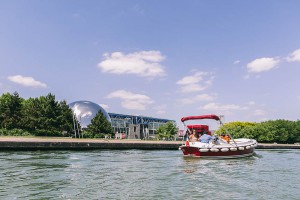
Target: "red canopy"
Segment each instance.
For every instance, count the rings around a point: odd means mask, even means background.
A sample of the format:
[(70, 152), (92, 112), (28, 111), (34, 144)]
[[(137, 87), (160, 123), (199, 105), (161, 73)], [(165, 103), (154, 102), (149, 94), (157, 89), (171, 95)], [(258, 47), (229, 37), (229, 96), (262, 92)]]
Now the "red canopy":
[(197, 124), (195, 125), (187, 125), (187, 128), (192, 129), (199, 130), (203, 129), (207, 131), (209, 130), (209, 126), (207, 125), (201, 125)]
[(208, 115), (194, 116), (190, 116), (181, 118), (182, 123), (183, 122), (188, 120), (192, 120), (207, 119), (213, 119), (218, 121), (219, 120), (221, 119), (216, 115), (210, 114), (212, 115)]

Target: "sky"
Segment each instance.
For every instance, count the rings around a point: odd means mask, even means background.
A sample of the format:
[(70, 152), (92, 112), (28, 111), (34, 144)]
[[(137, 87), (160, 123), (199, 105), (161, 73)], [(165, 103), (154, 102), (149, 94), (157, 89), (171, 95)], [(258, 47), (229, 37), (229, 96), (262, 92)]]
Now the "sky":
[(25, 99), (42, 96), (51, 93), (55, 95), (57, 100), (65, 100), (69, 103), (80, 100), (87, 100), (99, 104), (108, 112), (124, 114), (141, 115), (175, 120), (180, 127), (180, 118), (185, 116), (209, 114), (224, 115), (225, 122), (238, 121), (258, 122), (277, 119), (296, 120), (300, 119), (300, 0), (231, 0), (227, 1), (213, 0), (88, 0), (28, 0), (24, 1), (14, 0), (0, 0), (0, 94), (17, 92)]

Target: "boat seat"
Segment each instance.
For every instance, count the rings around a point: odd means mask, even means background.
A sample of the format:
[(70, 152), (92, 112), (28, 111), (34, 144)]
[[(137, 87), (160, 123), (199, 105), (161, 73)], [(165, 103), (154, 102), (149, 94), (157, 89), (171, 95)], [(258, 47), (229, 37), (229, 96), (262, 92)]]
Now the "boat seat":
[(220, 144), (228, 144), (227, 141), (221, 138), (218, 139), (220, 140), (218, 140)]

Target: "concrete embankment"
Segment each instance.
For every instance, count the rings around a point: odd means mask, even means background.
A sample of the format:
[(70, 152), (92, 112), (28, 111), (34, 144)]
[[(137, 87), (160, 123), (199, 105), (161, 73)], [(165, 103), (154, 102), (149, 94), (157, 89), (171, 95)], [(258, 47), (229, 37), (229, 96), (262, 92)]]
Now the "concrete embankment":
[[(132, 149), (155, 150), (178, 150), (178, 148), (182, 143), (182, 141), (156, 141), (134, 140), (115, 140), (93, 139), (85, 139), (63, 138), (37, 138), (15, 137), (0, 137), (0, 150), (82, 150), (105, 149), (120, 149), (118, 150), (127, 149)], [(256, 149), (300, 149), (300, 145), (284, 144), (259, 144)]]
[(178, 149), (182, 142), (174, 141), (156, 141), (134, 140), (119, 140), (89, 139), (85, 139), (63, 138), (35, 138), (13, 137), (0, 137), (0, 150), (82, 150), (105, 149), (133, 149), (156, 150), (171, 150)]

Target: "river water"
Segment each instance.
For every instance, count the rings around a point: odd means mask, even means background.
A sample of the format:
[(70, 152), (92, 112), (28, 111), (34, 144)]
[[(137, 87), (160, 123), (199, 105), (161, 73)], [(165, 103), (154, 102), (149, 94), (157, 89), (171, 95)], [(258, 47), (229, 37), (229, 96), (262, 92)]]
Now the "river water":
[(145, 199), (253, 199), (300, 199), (300, 150), (256, 150), (256, 154), (252, 157), (247, 158), (224, 160), (208, 160), (196, 158), (183, 158), (181, 151), (168, 151), (120, 150), (97, 150), (93, 151), (14, 151), (0, 152), (0, 200), (22, 199), (134, 199), (138, 200)]

